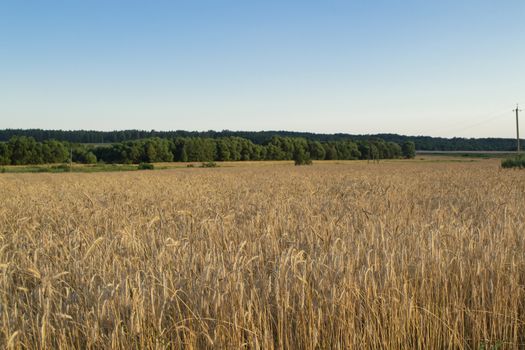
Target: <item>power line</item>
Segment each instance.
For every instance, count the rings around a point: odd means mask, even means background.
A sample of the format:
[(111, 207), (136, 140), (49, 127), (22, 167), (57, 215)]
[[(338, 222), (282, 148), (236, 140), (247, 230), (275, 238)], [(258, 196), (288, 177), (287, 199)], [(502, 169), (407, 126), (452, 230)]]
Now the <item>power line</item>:
[(506, 111), (498, 113), (497, 115), (493, 115), (493, 116), (489, 118), (476, 123), (460, 129), (457, 129), (456, 132), (460, 132), (462, 131), (469, 130), (476, 127), (487, 124), (493, 121), (500, 119), (507, 116), (508, 110), (506, 110)]
[[(505, 117), (508, 116), (509, 107), (508, 107), (498, 112), (490, 114), (488, 118), (482, 120), (472, 124), (458, 128), (455, 127), (444, 130), (439, 131), (440, 134), (449, 133), (456, 133), (472, 129), (491, 122)], [(458, 126), (464, 123), (458, 123), (457, 126)]]

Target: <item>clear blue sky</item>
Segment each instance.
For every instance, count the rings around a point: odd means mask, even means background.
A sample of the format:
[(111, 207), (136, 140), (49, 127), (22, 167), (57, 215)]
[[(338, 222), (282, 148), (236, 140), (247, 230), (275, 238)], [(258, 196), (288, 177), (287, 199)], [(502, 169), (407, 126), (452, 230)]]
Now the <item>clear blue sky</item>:
[(387, 132), (418, 135), (483, 137), (513, 137), (515, 130), (512, 108), (516, 102), (525, 102), (525, 1), (521, 0), (406, 0), (313, 1), (187, 0), (183, 1), (137, 0), (0, 0), (0, 128), (120, 129), (191, 130), (288, 130), (322, 132), (372, 133)]

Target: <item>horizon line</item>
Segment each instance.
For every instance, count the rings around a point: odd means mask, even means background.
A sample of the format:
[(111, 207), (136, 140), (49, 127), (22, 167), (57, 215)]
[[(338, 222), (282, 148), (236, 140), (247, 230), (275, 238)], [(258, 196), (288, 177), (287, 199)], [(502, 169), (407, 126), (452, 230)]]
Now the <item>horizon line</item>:
[(454, 136), (449, 137), (443, 136), (433, 136), (421, 134), (416, 135), (402, 134), (394, 132), (364, 133), (334, 132), (325, 132), (303, 131), (278, 129), (270, 130), (234, 130), (228, 129), (216, 130), (212, 129), (204, 130), (196, 130), (174, 129), (169, 130), (143, 129), (118, 129), (108, 130), (86, 129), (55, 129), (33, 128), (5, 128), (0, 130), (0, 132), (5, 131), (47, 131), (70, 132), (88, 132), (107, 133), (118, 132), (135, 131), (148, 133), (152, 133), (156, 132), (161, 133), (188, 132), (186, 133), (221, 133), (225, 132), (238, 133), (294, 133), (303, 134), (324, 135), (331, 136), (329, 135), (366, 136), (393, 135), (404, 137), (422, 137), (448, 139), (496, 139), (515, 140), (515, 137), (499, 137), (495, 136), (487, 137), (476, 137)]

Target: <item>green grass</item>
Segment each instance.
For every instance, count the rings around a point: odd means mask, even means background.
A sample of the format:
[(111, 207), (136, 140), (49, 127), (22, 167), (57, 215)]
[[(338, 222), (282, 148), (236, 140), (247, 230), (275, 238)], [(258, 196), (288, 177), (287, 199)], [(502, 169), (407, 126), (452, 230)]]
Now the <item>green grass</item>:
[(525, 156), (521, 155), (510, 158), (503, 159), (501, 164), (502, 168), (517, 168), (521, 169), (525, 168)]
[(29, 165), (27, 166), (9, 166), (0, 168), (0, 173), (40, 173), (49, 172), (58, 173), (69, 172), (72, 170), (67, 166), (51, 166)]
[[(64, 173), (68, 172), (81, 173), (110, 172), (128, 171), (149, 170), (162, 170), (182, 168), (196, 168), (235, 167), (249, 167), (259, 165), (272, 165), (293, 164), (293, 161), (247, 161), (249, 162), (239, 161), (235, 162), (213, 162), (191, 163), (160, 163), (152, 164), (148, 163), (138, 164), (74, 164), (70, 168), (69, 164), (64, 164), (52, 165), (48, 164), (44, 165), (26, 165), (14, 166), (10, 165), (4, 166), (0, 166), (0, 173)], [(453, 163), (474, 162), (480, 159), (468, 159), (457, 157), (454, 159), (441, 159), (433, 155), (423, 158), (418, 157), (416, 160), (398, 159), (389, 159), (381, 160), (380, 163), (389, 163), (393, 162), (400, 163)], [(355, 162), (368, 162), (361, 160), (342, 160), (338, 161), (314, 161), (315, 164), (341, 164), (343, 165)]]
[[(170, 164), (164, 165), (145, 163), (139, 164), (74, 164), (73, 166), (69, 166), (69, 164), (51, 165), (34, 165), (12, 166), (0, 166), (0, 173), (68, 173), (66, 172), (83, 173), (109, 172), (130, 171), (153, 170), (163, 170), (179, 168), (186, 168), (187, 166), (183, 164), (179, 165)], [(219, 165), (213, 162), (200, 164), (200, 167), (218, 167)]]
[(81, 173), (104, 172), (127, 171), (135, 171), (139, 170), (139, 165), (126, 165), (106, 164), (102, 164), (74, 166), (71, 167), (66, 164), (64, 165), (43, 165), (21, 166), (9, 166), (0, 168), (0, 173), (59, 173), (72, 172)]
[(514, 152), (502, 153), (477, 153), (463, 152), (455, 153), (453, 152), (449, 153), (445, 152), (441, 153), (425, 153), (423, 152), (418, 154), (418, 156), (427, 157), (433, 157), (437, 156), (446, 157), (469, 158), (488, 159), (498, 159), (510, 157), (516, 154)]
[(155, 168), (155, 166), (153, 164), (149, 163), (140, 163), (138, 166), (138, 170), (154, 170)]
[(508, 157), (514, 154), (510, 152), (508, 153), (462, 153), (460, 156), (462, 157), (487, 159), (502, 158)]

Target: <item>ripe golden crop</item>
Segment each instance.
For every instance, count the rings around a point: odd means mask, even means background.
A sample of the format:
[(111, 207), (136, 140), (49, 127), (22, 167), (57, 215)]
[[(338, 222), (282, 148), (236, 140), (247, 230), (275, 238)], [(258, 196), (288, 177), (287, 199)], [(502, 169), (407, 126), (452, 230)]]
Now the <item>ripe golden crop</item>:
[(77, 174), (0, 174), (0, 343), (2, 347), (25, 348), (130, 348), (371, 349), (438, 349), (521, 348), (525, 346), (525, 180), (522, 172), (500, 170), (496, 162), (448, 163), (397, 162), (374, 164), (355, 162), (297, 167), (286, 165), (207, 169), (184, 169), (148, 172)]

